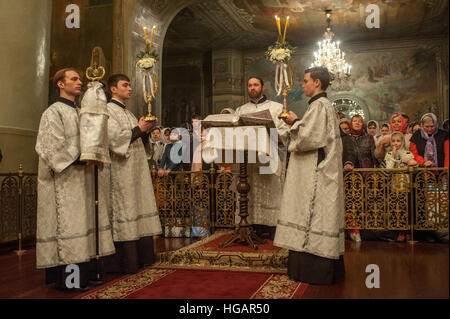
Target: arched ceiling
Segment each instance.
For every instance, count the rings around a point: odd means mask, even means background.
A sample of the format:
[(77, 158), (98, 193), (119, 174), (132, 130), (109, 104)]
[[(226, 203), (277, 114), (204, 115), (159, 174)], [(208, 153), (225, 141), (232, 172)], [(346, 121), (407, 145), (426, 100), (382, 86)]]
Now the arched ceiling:
[[(277, 34), (274, 16), (291, 17), (287, 34), (287, 40), (292, 44), (299, 46), (310, 45), (322, 37), (326, 27), (325, 9), (333, 9), (332, 29), (336, 36), (342, 43), (384, 39), (430, 37), (448, 35), (448, 0), (342, 0), (336, 1), (324, 0), (206, 0), (182, 10), (173, 20), (168, 30), (164, 43), (164, 49), (166, 54), (178, 54), (182, 52), (205, 52), (213, 49), (228, 48), (235, 48), (244, 50), (265, 48), (276, 40)], [(377, 4), (380, 8), (380, 29), (368, 29), (365, 24), (367, 15), (366, 8), (371, 3)]]

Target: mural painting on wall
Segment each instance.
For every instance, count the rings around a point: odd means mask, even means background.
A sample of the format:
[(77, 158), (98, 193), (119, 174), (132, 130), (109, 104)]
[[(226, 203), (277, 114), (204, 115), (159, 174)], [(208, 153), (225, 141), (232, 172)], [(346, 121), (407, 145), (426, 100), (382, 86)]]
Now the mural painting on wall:
[[(372, 119), (386, 123), (394, 112), (400, 112), (408, 114), (411, 120), (418, 120), (423, 113), (428, 112), (438, 113), (437, 96), (436, 59), (435, 55), (432, 51), (419, 48), (353, 54), (349, 52), (348, 59), (352, 65), (352, 76), (347, 82), (332, 85), (328, 90), (329, 99), (339, 99), (343, 96), (360, 102), (365, 112), (364, 116), (366, 120)], [(294, 89), (288, 95), (288, 108), (302, 116), (306, 110), (308, 98), (304, 96), (301, 88), (304, 70), (311, 65), (312, 57), (305, 55), (298, 55), (293, 57), (291, 64), (295, 77)], [(265, 81), (265, 92), (269, 99), (282, 103), (282, 96), (276, 97), (274, 86), (274, 67), (262, 57), (252, 57), (246, 59), (246, 76), (254, 75), (262, 77)]]

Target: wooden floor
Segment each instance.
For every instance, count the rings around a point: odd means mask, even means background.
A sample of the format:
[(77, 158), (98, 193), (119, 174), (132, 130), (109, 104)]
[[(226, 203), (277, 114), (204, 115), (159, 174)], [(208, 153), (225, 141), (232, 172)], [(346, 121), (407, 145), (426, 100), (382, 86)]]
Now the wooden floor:
[[(405, 243), (367, 242), (358, 243), (347, 241), (344, 260), (346, 268), (346, 280), (331, 286), (310, 286), (303, 297), (308, 299), (331, 298), (390, 298), (449, 298), (449, 248), (448, 244), (426, 243), (419, 243), (412, 245)], [(77, 295), (76, 293), (65, 292), (57, 290), (51, 286), (46, 286), (44, 282), (44, 270), (35, 270), (35, 249), (30, 249), (21, 258), (12, 252), (0, 255), (0, 298), (27, 299), (60, 299), (71, 298)], [(155, 243), (156, 252), (160, 252), (177, 249), (190, 244), (192, 239), (167, 239), (159, 238)], [(380, 275), (380, 288), (367, 289), (366, 284), (366, 277), (370, 274), (366, 272), (366, 267), (371, 264), (379, 265)], [(104, 280), (113, 280), (115, 276), (109, 276)]]

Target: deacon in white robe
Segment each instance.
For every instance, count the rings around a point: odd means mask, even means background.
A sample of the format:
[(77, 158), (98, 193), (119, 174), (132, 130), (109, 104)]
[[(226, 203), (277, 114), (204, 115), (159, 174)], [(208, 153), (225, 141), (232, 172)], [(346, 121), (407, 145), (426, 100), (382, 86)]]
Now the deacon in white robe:
[(291, 125), (289, 150), (291, 153), (283, 196), (281, 211), (277, 227), (274, 245), (289, 249), (288, 268), (288, 274), (293, 280), (315, 284), (330, 284), (344, 276), (343, 256), (344, 252), (344, 205), (343, 182), (342, 149), (340, 138), (339, 123), (332, 105), (327, 98), (325, 91), (329, 83), (329, 75), (327, 70), (323, 68), (314, 68), (306, 71), (303, 87), (306, 96), (311, 97), (307, 111), (301, 120), (291, 111), (285, 122)]
[[(95, 219), (93, 167), (80, 160), (79, 111), (74, 102), (76, 96), (80, 94), (82, 85), (79, 74), (74, 69), (65, 69), (56, 73), (55, 82), (60, 90), (61, 95), (57, 102), (48, 107), (41, 118), (36, 147), (36, 151), (39, 156), (38, 181), (37, 233), (36, 246), (36, 261), (38, 269), (46, 268), (47, 283), (56, 282), (58, 288), (67, 289), (64, 279), (67, 275), (65, 271), (66, 265), (79, 264), (81, 274), (80, 283), (81, 287), (87, 287), (89, 276), (89, 262), (96, 256), (95, 243)], [(107, 256), (115, 253), (108, 216), (107, 214), (99, 214), (99, 222), (100, 256)]]
[(154, 263), (153, 237), (162, 233), (160, 220), (156, 202), (144, 144), (149, 142), (148, 132), (154, 123), (144, 122), (143, 118), (138, 122), (134, 114), (127, 110), (124, 103), (131, 97), (130, 79), (123, 75), (113, 75), (107, 83), (112, 93), (112, 100), (107, 105), (109, 115), (108, 124), (108, 135), (111, 160), (111, 165), (104, 167), (100, 174), (102, 189), (100, 196), (109, 197), (108, 208), (110, 215), (113, 237), (117, 252), (117, 254), (106, 260), (108, 272), (115, 272), (136, 273), (140, 267)]
[(283, 112), (283, 106), (279, 103), (268, 100), (264, 94), (264, 84), (263, 80), (257, 77), (251, 77), (248, 81), (248, 93), (251, 101), (237, 108), (235, 114), (240, 116), (246, 114), (269, 110), (278, 132), (278, 153), (280, 170), (278, 170), (278, 174), (260, 174), (258, 166), (249, 164), (248, 167), (250, 189), (248, 210), (249, 214), (248, 220), (255, 230), (258, 236), (268, 232), (272, 240), (277, 222), (279, 216), (284, 178), (286, 170), (287, 148), (289, 130), (289, 126), (277, 117)]

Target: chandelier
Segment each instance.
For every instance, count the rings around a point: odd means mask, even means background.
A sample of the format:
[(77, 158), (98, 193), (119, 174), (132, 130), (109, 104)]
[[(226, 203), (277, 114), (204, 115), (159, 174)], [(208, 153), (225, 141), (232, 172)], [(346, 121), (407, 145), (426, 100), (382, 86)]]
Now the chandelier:
[(324, 40), (318, 42), (319, 50), (314, 52), (315, 61), (310, 67), (326, 67), (330, 73), (331, 81), (337, 80), (348, 79), (351, 74), (351, 66), (345, 60), (345, 53), (341, 51), (340, 46), (340, 42), (333, 42), (334, 34), (331, 30), (331, 14), (332, 10), (324, 10), (327, 17), (327, 23), (328, 25), (325, 33), (324, 34)]

